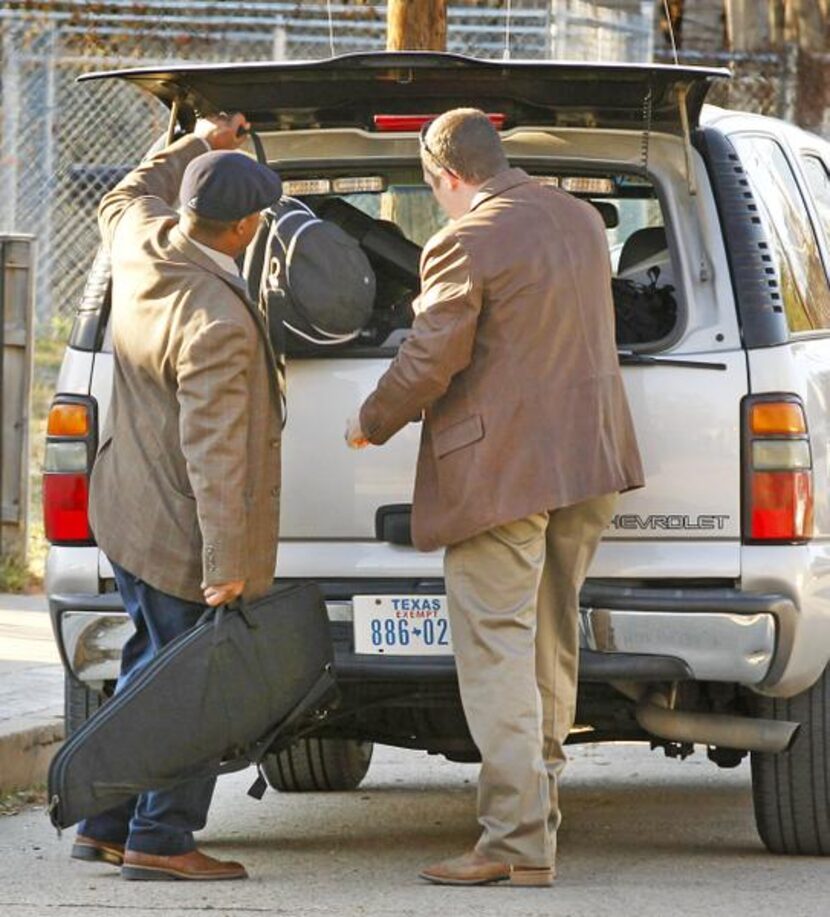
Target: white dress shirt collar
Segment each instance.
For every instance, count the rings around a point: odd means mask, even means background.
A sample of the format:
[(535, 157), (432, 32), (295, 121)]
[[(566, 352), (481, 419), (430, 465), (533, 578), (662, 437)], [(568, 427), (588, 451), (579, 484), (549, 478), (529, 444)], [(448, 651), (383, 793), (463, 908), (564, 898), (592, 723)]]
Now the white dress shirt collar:
[(240, 275), (239, 269), (233, 258), (226, 254), (217, 250), (211, 248), (199, 242), (185, 232), (183, 232), (188, 241), (194, 245), (213, 260), (220, 268), (236, 277)]

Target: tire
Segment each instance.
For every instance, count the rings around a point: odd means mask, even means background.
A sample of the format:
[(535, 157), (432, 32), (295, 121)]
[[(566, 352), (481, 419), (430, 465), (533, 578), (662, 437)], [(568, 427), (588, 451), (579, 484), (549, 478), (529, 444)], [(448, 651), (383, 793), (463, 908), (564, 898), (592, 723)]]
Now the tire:
[(262, 764), (263, 774), (271, 787), (282, 792), (343, 791), (354, 790), (359, 786), (368, 771), (373, 751), (373, 743), (353, 740), (312, 738), (301, 740), (278, 753), (267, 755)]
[(791, 748), (777, 755), (757, 753), (751, 755), (753, 798), (757, 828), (766, 847), (773, 853), (796, 855), (830, 855), (830, 666), (812, 688), (790, 699), (756, 698), (756, 714), (766, 718), (801, 722), (801, 727)]
[(106, 699), (104, 693), (91, 689), (65, 674), (64, 705), (65, 731), (67, 737), (79, 729), (102, 705)]

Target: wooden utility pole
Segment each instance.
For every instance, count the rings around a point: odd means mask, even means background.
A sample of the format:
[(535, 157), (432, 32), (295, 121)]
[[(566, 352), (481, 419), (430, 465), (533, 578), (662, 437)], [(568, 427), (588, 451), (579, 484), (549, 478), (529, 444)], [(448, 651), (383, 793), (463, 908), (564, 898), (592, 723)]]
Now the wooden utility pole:
[(823, 51), (826, 46), (826, 38), (830, 21), (830, 0), (753, 0), (724, 0), (730, 50), (751, 51), (782, 47), (789, 44), (808, 51)]
[(414, 50), (435, 50), (442, 51), (446, 49), (447, 20), (446, 9), (448, 0), (388, 0), (387, 9), (387, 51)]
[[(446, 12), (447, 0), (387, 0), (387, 51), (425, 50), (442, 51), (446, 50), (447, 20)], [(410, 195), (391, 188), (381, 198), (381, 217), (398, 225), (408, 237), (426, 239), (440, 227), (435, 222), (435, 212), (422, 195)], [(442, 110), (440, 106), (430, 114), (438, 114)]]
[(798, 45), (802, 50), (821, 52), (826, 49), (826, 40), (830, 15), (830, 3), (826, 0), (790, 0), (784, 4), (784, 40)]
[(770, 19), (774, 2), (758, 2), (758, 0), (725, 0), (726, 28), (729, 51), (754, 51), (770, 48)]
[(684, 0), (668, 0), (667, 5), (661, 2), (654, 4), (660, 24), (660, 30), (663, 34), (665, 45), (671, 48), (671, 32), (673, 31), (675, 43), (678, 49), (684, 48), (683, 35), (684, 9)]
[[(676, 31), (678, 48), (683, 50), (700, 51), (724, 48), (726, 43), (725, 24), (725, 0), (670, 0), (670, 8)], [(656, 6), (659, 10), (663, 10), (663, 3), (658, 0)], [(678, 31), (676, 17), (680, 19), (681, 27)], [(664, 33), (664, 47), (668, 44)], [(660, 20), (666, 20), (664, 11)]]

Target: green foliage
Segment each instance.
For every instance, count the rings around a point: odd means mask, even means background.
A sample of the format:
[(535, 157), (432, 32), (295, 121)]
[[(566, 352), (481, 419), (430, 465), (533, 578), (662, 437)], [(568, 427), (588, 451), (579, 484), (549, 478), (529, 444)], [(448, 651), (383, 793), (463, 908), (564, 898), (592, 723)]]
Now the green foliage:
[(47, 795), (46, 787), (40, 784), (31, 788), (0, 794), (0, 816), (16, 815), (31, 807), (45, 807)]
[(17, 555), (0, 557), (0, 592), (17, 593), (24, 591), (30, 585), (31, 577), (27, 564)]

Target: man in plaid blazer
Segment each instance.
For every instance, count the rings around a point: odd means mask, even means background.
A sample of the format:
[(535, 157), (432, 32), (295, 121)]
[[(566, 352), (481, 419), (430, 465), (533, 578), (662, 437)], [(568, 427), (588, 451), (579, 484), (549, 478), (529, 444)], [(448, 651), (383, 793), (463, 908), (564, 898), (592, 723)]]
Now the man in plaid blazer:
[[(248, 123), (240, 113), (197, 122), (195, 131), (145, 161), (102, 199), (98, 221), (112, 260), (113, 399), (91, 481), (90, 521), (98, 543), (112, 563), (118, 588), (137, 630), (124, 649), (117, 691), (130, 682), (169, 641), (194, 625), (208, 605), (219, 605), (240, 596), (254, 597), (266, 591), (273, 580), (278, 530), (281, 413), (277, 366), (262, 319), (249, 298), (236, 264), (259, 227), (260, 211), (280, 197), (281, 183), (275, 172), (237, 151)], [(247, 876), (242, 865), (210, 858), (196, 849), (192, 832), (204, 826), (215, 779), (192, 780), (170, 791), (145, 793), (128, 804), (81, 823), (72, 857), (121, 865), (125, 879), (232, 879)]]

